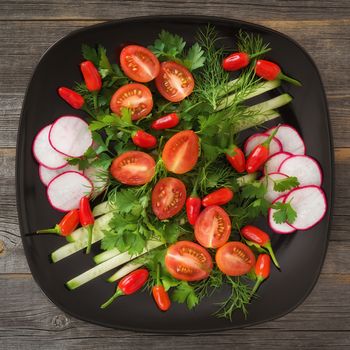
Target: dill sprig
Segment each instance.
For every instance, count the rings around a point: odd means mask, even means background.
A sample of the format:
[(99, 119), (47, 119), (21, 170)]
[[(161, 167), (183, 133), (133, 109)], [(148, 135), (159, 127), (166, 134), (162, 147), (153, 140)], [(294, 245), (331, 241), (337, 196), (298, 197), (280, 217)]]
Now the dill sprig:
[(244, 52), (248, 54), (251, 58), (255, 58), (271, 50), (269, 47), (269, 44), (264, 42), (261, 36), (257, 34), (249, 33), (241, 30), (238, 32), (237, 39), (237, 47), (240, 52)]

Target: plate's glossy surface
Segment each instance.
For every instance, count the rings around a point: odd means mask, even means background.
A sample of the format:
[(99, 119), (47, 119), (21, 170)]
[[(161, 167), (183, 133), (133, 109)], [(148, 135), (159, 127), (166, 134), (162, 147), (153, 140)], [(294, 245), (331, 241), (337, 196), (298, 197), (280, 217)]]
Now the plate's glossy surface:
[[(333, 170), (332, 147), (326, 100), (320, 76), (313, 62), (303, 49), (291, 39), (277, 32), (260, 26), (238, 21), (207, 17), (163, 17), (159, 16), (121, 20), (82, 29), (72, 33), (55, 44), (47, 51), (38, 64), (28, 88), (23, 107), (18, 135), (17, 154), (17, 196), (19, 217), (23, 243), (30, 268), (35, 279), (47, 296), (62, 310), (75, 317), (91, 322), (111, 327), (136, 330), (175, 333), (220, 330), (251, 325), (279, 317), (291, 311), (303, 301), (312, 289), (318, 278), (326, 252), (331, 211)], [(281, 273), (273, 268), (271, 276), (262, 286), (259, 292), (260, 297), (250, 305), (247, 319), (239, 312), (235, 313), (232, 322), (211, 316), (217, 307), (215, 303), (223, 299), (228, 291), (224, 289), (204, 301), (193, 311), (188, 311), (185, 306), (176, 304), (166, 313), (159, 312), (147, 293), (141, 293), (120, 299), (108, 309), (102, 311), (98, 306), (113, 293), (115, 286), (108, 283), (103, 276), (74, 291), (68, 291), (63, 284), (71, 278), (94, 266), (91, 256), (81, 252), (55, 264), (50, 263), (48, 254), (65, 243), (61, 237), (44, 235), (39, 238), (29, 234), (39, 228), (49, 227), (59, 220), (61, 214), (52, 209), (46, 199), (45, 190), (38, 177), (38, 167), (31, 154), (32, 140), (39, 129), (63, 114), (72, 113), (68, 105), (58, 98), (56, 90), (61, 85), (71, 86), (82, 79), (77, 65), (82, 60), (80, 50), (82, 42), (92, 45), (99, 43), (106, 47), (111, 60), (115, 60), (115, 48), (124, 42), (136, 42), (146, 46), (152, 43), (162, 28), (183, 36), (189, 43), (193, 42), (197, 29), (208, 23), (214, 24), (227, 45), (232, 45), (235, 34), (240, 28), (261, 34), (265, 41), (270, 42), (273, 49), (266, 57), (280, 63), (286, 73), (301, 81), (304, 87), (299, 88), (284, 84), (281, 89), (295, 97), (291, 104), (281, 109), (282, 120), (297, 127), (306, 142), (307, 154), (318, 159), (325, 175), (323, 185), (329, 204), (326, 216), (317, 226), (308, 231), (289, 235), (272, 235), (272, 242), (282, 268)], [(98, 253), (99, 247), (95, 243), (92, 253)], [(268, 229), (262, 220), (261, 225)]]

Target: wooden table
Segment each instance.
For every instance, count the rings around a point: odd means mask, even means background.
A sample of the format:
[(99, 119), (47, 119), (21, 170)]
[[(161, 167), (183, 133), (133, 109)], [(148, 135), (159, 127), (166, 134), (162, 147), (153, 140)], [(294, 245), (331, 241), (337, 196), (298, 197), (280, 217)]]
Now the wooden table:
[[(350, 2), (337, 0), (282, 1), (274, 0), (252, 1), (204, 0), (150, 1), (98, 1), (68, 0), (52, 1), (0, 0), (0, 219), (0, 349), (74, 349), (89, 348), (118, 349), (139, 349), (150, 348), (193, 349), (256, 348), (260, 346), (267, 349), (317, 348), (341, 349), (350, 347), (350, 246), (349, 217), (350, 129), (350, 71), (349, 67), (350, 33)], [(43, 52), (58, 39), (75, 29), (112, 19), (151, 14), (189, 14), (216, 15), (245, 20), (271, 27), (293, 37), (307, 50), (316, 62), (324, 82), (328, 99), (334, 138), (336, 173), (334, 217), (327, 256), (317, 285), (305, 302), (293, 312), (277, 320), (246, 329), (180, 337), (137, 333), (107, 329), (77, 320), (64, 314), (47, 299), (33, 280), (24, 255), (18, 225), (15, 198), (15, 153), (17, 129), (24, 93), (32, 72)]]

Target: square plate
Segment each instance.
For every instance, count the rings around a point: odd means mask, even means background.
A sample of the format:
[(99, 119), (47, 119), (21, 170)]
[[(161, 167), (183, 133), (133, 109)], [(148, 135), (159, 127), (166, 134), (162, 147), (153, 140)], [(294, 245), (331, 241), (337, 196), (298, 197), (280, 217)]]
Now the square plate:
[[(171, 333), (205, 332), (243, 327), (274, 319), (286, 314), (303, 302), (314, 286), (319, 276), (327, 248), (332, 199), (333, 164), (332, 145), (326, 99), (320, 76), (315, 65), (307, 53), (294, 41), (282, 34), (264, 27), (240, 21), (211, 17), (183, 16), (155, 16), (127, 19), (104, 23), (75, 31), (56, 43), (44, 54), (36, 68), (27, 90), (23, 106), (18, 136), (16, 165), (18, 213), (24, 249), (33, 276), (48, 298), (66, 313), (83, 320), (113, 328)], [(35, 135), (43, 126), (53, 122), (59, 115), (72, 113), (71, 108), (57, 97), (58, 86), (73, 86), (75, 81), (81, 81), (78, 65), (81, 60), (81, 44), (102, 44), (110, 55), (110, 60), (115, 61), (115, 48), (125, 42), (135, 42), (146, 46), (152, 43), (162, 29), (179, 34), (189, 43), (194, 43), (195, 31), (209, 23), (213, 24), (227, 45), (232, 45), (234, 36), (239, 29), (260, 34), (266, 42), (270, 43), (273, 50), (265, 56), (281, 64), (285, 72), (302, 82), (303, 88), (283, 84), (280, 90), (291, 94), (294, 98), (291, 104), (281, 109), (282, 120), (295, 126), (301, 133), (306, 143), (307, 154), (317, 159), (322, 167), (324, 175), (323, 187), (328, 198), (328, 211), (322, 222), (308, 231), (289, 235), (272, 235), (272, 243), (282, 268), (281, 273), (273, 268), (270, 278), (264, 283), (259, 291), (259, 298), (249, 305), (249, 314), (246, 320), (240, 312), (234, 313), (232, 321), (217, 318), (211, 315), (217, 308), (216, 302), (222, 301), (229, 291), (224, 288), (202, 302), (191, 312), (183, 305), (174, 304), (167, 313), (159, 312), (147, 293), (140, 293), (120, 299), (108, 309), (102, 311), (98, 306), (113, 293), (115, 286), (105, 282), (105, 275), (73, 291), (66, 290), (64, 282), (94, 266), (91, 256), (80, 252), (55, 264), (50, 263), (48, 255), (63, 244), (62, 238), (45, 235), (39, 238), (28, 234), (39, 228), (51, 226), (60, 219), (60, 214), (51, 208), (46, 198), (44, 186), (40, 183), (37, 165), (31, 153), (31, 146)], [(100, 252), (97, 244), (93, 246), (93, 254)], [(268, 230), (265, 219), (260, 224)], [(73, 112), (83, 116), (83, 112)]]

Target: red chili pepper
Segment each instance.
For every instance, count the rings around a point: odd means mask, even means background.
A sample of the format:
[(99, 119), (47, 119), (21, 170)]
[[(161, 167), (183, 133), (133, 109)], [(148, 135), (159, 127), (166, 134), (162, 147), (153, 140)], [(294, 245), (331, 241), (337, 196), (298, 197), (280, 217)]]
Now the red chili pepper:
[(257, 145), (251, 152), (248, 157), (246, 161), (246, 171), (249, 173), (253, 173), (257, 171), (267, 160), (269, 156), (269, 148), (271, 141), (277, 132), (278, 130), (278, 126), (274, 131), (268, 138), (266, 141), (261, 144)]
[(213, 205), (223, 205), (227, 203), (233, 198), (234, 194), (229, 188), (223, 187), (209, 194), (203, 198), (202, 203), (203, 206), (206, 207)]
[(79, 223), (79, 212), (78, 208), (73, 210), (69, 211), (54, 228), (41, 230), (36, 231), (36, 233), (54, 233), (63, 236), (67, 236), (71, 234), (77, 227)]
[(226, 157), (229, 162), (234, 169), (239, 173), (241, 173), (245, 171), (245, 156), (242, 150), (235, 145), (231, 145), (228, 149), (228, 152), (226, 153)]
[(178, 115), (175, 113), (171, 113), (156, 120), (151, 124), (151, 128), (155, 130), (161, 130), (165, 129), (172, 128), (179, 124), (180, 120)]
[(222, 67), (227, 71), (235, 71), (245, 67), (248, 65), (252, 58), (256, 57), (270, 51), (270, 49), (268, 48), (250, 55), (244, 52), (235, 52), (226, 57), (222, 62)]
[(133, 294), (141, 288), (145, 284), (147, 280), (149, 275), (148, 270), (144, 269), (139, 269), (132, 272), (119, 281), (116, 291), (113, 296), (100, 306), (101, 308), (105, 308), (109, 306), (114, 300), (120, 296)]
[(159, 264), (157, 267), (157, 280), (156, 284), (152, 289), (152, 291), (153, 297), (159, 309), (163, 311), (167, 311), (170, 307), (171, 304), (169, 296), (163, 285), (161, 283), (159, 277)]
[(87, 254), (90, 253), (91, 247), (92, 238), (92, 234), (94, 222), (94, 217), (91, 210), (89, 199), (89, 198), (85, 196), (81, 198), (80, 203), (79, 213), (80, 221), (81, 226), (87, 229), (88, 233), (88, 242), (86, 252)]
[(142, 130), (136, 130), (138, 131), (132, 133), (132, 140), (134, 144), (142, 148), (153, 148), (155, 147), (157, 143), (157, 139), (152, 135)]
[(271, 260), (269, 255), (267, 254), (260, 254), (257, 259), (255, 266), (255, 274), (257, 278), (256, 282), (251, 292), (251, 296), (254, 295), (257, 290), (262, 282), (269, 277), (270, 273), (270, 264)]
[(64, 100), (72, 107), (76, 109), (81, 109), (85, 102), (83, 97), (81, 95), (74, 91), (66, 87), (61, 87), (58, 89), (58, 93), (60, 97)]
[(85, 61), (80, 64), (81, 71), (83, 75), (86, 86), (88, 90), (92, 92), (101, 90), (102, 85), (102, 80), (100, 75), (98, 71), (94, 65), (91, 61)]
[(259, 60), (256, 62), (255, 71), (256, 75), (267, 80), (271, 80), (278, 79), (284, 80), (294, 85), (301, 86), (300, 82), (290, 77), (283, 74), (280, 67), (276, 64), (270, 61), (264, 60)]
[(186, 211), (188, 220), (191, 225), (194, 225), (200, 213), (201, 207), (201, 200), (198, 195), (196, 189), (196, 184), (190, 196), (187, 198), (186, 203)]
[(259, 228), (252, 225), (247, 225), (240, 229), (240, 231), (241, 235), (250, 242), (254, 243), (268, 250), (269, 253), (273, 261), (277, 268), (280, 268), (279, 263), (278, 263), (273, 251), (271, 244), (270, 238), (268, 234), (261, 230)]

